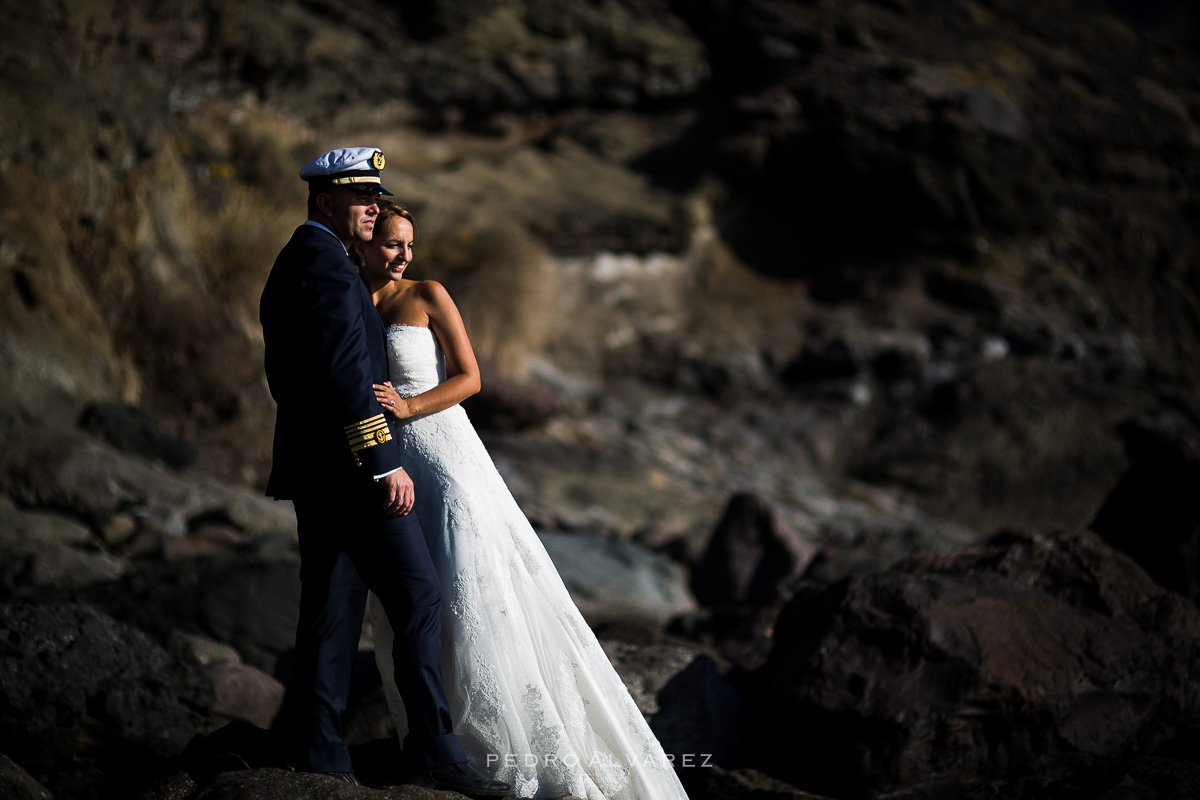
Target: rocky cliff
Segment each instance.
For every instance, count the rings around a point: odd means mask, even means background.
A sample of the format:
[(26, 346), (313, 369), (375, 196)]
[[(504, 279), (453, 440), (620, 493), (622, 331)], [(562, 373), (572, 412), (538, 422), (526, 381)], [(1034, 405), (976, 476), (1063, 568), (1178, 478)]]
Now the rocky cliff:
[[(262, 377), (257, 295), (276, 252), (303, 217), (299, 164), (335, 145), (380, 145), (392, 186), (419, 216), (416, 273), (443, 281), (459, 301), (485, 368), (485, 390), (469, 407), (519, 502), (566, 564), (599, 556), (630, 565), (589, 616), (644, 689), (644, 709), (680, 753), (702, 745), (722, 752), (721, 769), (687, 772), (693, 796), (934, 796), (941, 791), (1096, 797), (1125, 782), (1145, 789), (1195, 780), (1186, 757), (1196, 704), (1171, 686), (1192, 667), (1197, 523), (1192, 508), (1200, 383), (1200, 63), (1180, 22), (1174, 45), (1092, 0), (1045, 5), (1021, 0), (695, 0), (440, 0), (423, 4), (74, 0), (0, 7), (0, 587), (19, 684), (5, 685), (6, 720), (54, 707), (0, 742), (16, 771), (64, 796), (85, 796), (134, 764), (175, 755), (190, 733), (210, 734), (229, 719), (268, 726), (272, 681), (284, 674), (294, 565), (290, 515), (263, 500), (273, 408)], [(31, 635), (56, 619), (54, 640), (123, 641), (140, 656), (96, 655), (97, 672), (69, 693), (27, 664), (57, 647)], [(260, 791), (211, 771), (222, 756), (196, 745), (161, 797)], [(622, 595), (649, 579), (672, 599), (626, 627)], [(735, 728), (751, 743), (757, 723), (800, 730), (753, 755), (714, 731)], [(139, 703), (163, 716), (164, 740), (130, 722)], [(279, 766), (245, 737), (231, 745), (250, 766)], [(206, 666), (184, 635), (234, 649)], [(235, 689), (259, 698), (253, 719), (228, 714)], [(387, 732), (366, 698), (362, 741)], [(1157, 618), (1111, 594), (1152, 596)], [(263, 607), (263, 620), (240, 629), (237, 607)], [(1010, 645), (1041, 667), (1029, 670), (998, 656)], [(1120, 591), (1096, 575), (1139, 570)], [(1123, 722), (1104, 735), (1094, 720), (1108, 708)], [(682, 711), (699, 695), (709, 699), (700, 718)]]

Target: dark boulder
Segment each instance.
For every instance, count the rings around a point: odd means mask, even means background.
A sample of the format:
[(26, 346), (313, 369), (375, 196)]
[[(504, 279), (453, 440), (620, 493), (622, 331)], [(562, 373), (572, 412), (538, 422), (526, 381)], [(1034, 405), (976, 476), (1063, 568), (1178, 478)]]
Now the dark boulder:
[(784, 782), (752, 769), (726, 769), (711, 763), (702, 763), (696, 768), (680, 770), (680, 777), (690, 800), (823, 800), (819, 796), (802, 791)]
[(105, 553), (85, 551), (59, 543), (26, 546), (18, 551), (5, 553), (0, 565), (0, 598), (8, 600), (49, 590), (73, 590), (94, 584), (114, 580), (120, 577), (125, 568), (123, 564)]
[(1160, 415), (1138, 417), (1124, 423), (1117, 429), (1125, 441), (1131, 465), (1104, 501), (1090, 526), (1109, 544), (1132, 556), (1160, 585), (1200, 601), (1200, 473), (1200, 436), (1182, 419)]
[[(230, 763), (229, 769), (219, 772), (189, 795), (171, 794), (172, 784), (164, 782), (161, 793), (144, 793), (139, 800), (267, 800), (350, 800), (380, 797), (394, 797), (406, 800), (462, 800), (465, 796), (454, 792), (408, 787), (392, 789), (386, 794), (376, 789), (345, 784), (327, 776), (272, 767), (239, 768)], [(185, 787), (192, 783), (183, 781)]]
[(415, 800), (460, 800), (465, 796), (458, 793), (398, 785), (399, 744), (394, 737), (350, 745), (350, 755), (356, 774), (365, 785), (353, 786), (329, 777), (298, 770), (293, 765), (280, 734), (243, 722), (233, 722), (205, 735), (196, 735), (181, 753), (158, 764), (161, 777), (146, 787), (139, 796), (139, 800), (287, 800), (378, 797), (383, 795), (376, 787), (388, 787), (387, 796)]
[(280, 674), (281, 659), (293, 646), (299, 603), (300, 581), (296, 562), (259, 559), (240, 554), (232, 557), (209, 557), (158, 565), (149, 564), (127, 574), (122, 580), (90, 586), (77, 594), (119, 620), (133, 624), (166, 642), (176, 632), (200, 634), (234, 647), (249, 664), (270, 674)]
[[(1087, 756), (1078, 756), (1074, 758), (1063, 758), (1047, 772), (984, 785), (964, 796), (961, 800), (983, 800), (987, 798), (1066, 800), (1152, 800), (1195, 797), (1200, 789), (1200, 764), (1193, 760), (1147, 756), (1118, 760)], [(910, 794), (901, 793), (894, 800), (923, 800), (931, 795), (915, 792)]]
[(1083, 758), (1091, 763), (1146, 755), (1200, 722), (1200, 694), (1191, 678), (1200, 666), (1200, 610), (1183, 598), (1156, 585), (1140, 568), (1089, 532), (1051, 537), (1008, 536), (957, 554), (917, 556), (886, 571), (852, 576), (829, 587), (799, 593), (780, 614), (770, 661), (754, 678), (748, 731), (760, 733), (745, 750), (748, 764), (808, 790), (858, 798), (879, 791), (944, 787), (954, 797), (981, 783), (1054, 773)]
[(90, 522), (103, 531), (118, 515), (129, 514), (137, 518), (141, 528), (172, 537), (185, 534), (189, 524), (201, 524), (219, 519), (245, 532), (294, 532), (295, 518), (290, 503), (275, 502), (256, 491), (201, 473), (180, 474), (76, 431), (34, 428), (6, 431), (0, 449), (0, 489), (20, 507), (59, 512)]
[(131, 405), (111, 402), (90, 404), (81, 413), (78, 423), (80, 428), (106, 441), (120, 450), (152, 460), (160, 461), (175, 469), (181, 469), (195, 465), (198, 460), (199, 452), (196, 446), (182, 437), (172, 435), (163, 430), (152, 416), (142, 409)]
[(23, 769), (6, 756), (0, 754), (0, 795), (9, 800), (49, 800), (51, 796), (44, 787), (35, 780)]
[(709, 763), (723, 763), (731, 757), (737, 745), (742, 713), (740, 697), (734, 687), (720, 674), (714, 661), (705, 655), (695, 657), (683, 670), (678, 672), (659, 690), (657, 699), (661, 709), (651, 720), (651, 729), (677, 768), (701, 767)]
[(57, 797), (86, 799), (129, 795), (147, 773), (147, 764), (180, 751), (194, 735), (217, 727), (210, 713), (214, 700), (212, 684), (197, 668), (177, 662), (143, 633), (86, 605), (70, 604), (39, 606), (15, 604), (0, 606), (0, 749)]
[(260, 670), (247, 665), (229, 662), (219, 662), (201, 668), (212, 682), (215, 696), (213, 711), (215, 716), (233, 721), (245, 721), (261, 727), (269, 727), (281, 708), (285, 691), (283, 684)]
[(711, 607), (738, 605), (760, 606), (776, 602), (785, 592), (784, 583), (800, 574), (816, 552), (816, 546), (780, 524), (770, 504), (754, 494), (738, 493), (731, 498), (709, 541), (708, 546), (693, 575), (692, 588), (701, 603)]
[[(669, 758), (678, 767), (702, 760), (717, 764), (731, 756), (736, 747), (742, 713), (739, 694), (724, 674), (729, 668), (689, 642), (665, 635), (640, 622), (631, 620), (602, 626), (598, 632), (606, 654)], [(611, 634), (623, 638), (613, 640), (607, 639)]]

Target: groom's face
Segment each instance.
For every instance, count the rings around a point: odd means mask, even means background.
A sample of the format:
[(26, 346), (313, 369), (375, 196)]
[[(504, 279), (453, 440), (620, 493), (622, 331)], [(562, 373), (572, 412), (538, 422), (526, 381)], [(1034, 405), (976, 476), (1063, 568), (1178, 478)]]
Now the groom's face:
[(343, 241), (356, 242), (369, 242), (372, 238), (375, 218), (379, 211), (378, 194), (349, 188), (337, 187), (331, 193), (330, 214), (335, 232)]

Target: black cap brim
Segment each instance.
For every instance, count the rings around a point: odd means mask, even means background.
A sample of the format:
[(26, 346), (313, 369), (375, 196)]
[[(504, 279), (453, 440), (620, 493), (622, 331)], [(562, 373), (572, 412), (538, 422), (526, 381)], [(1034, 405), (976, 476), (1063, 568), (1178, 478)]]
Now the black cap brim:
[(323, 192), (338, 188), (351, 189), (355, 191), (373, 193), (388, 196), (395, 196), (391, 192), (378, 183), (369, 183), (337, 184), (327, 178), (314, 178), (307, 181), (311, 191)]

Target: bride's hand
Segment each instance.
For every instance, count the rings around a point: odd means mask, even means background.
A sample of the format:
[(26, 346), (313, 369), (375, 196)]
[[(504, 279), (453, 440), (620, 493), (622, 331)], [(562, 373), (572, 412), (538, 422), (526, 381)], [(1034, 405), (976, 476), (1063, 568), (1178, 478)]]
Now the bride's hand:
[(389, 381), (382, 384), (373, 385), (376, 397), (386, 411), (399, 419), (404, 419), (411, 415), (406, 400), (398, 394)]

